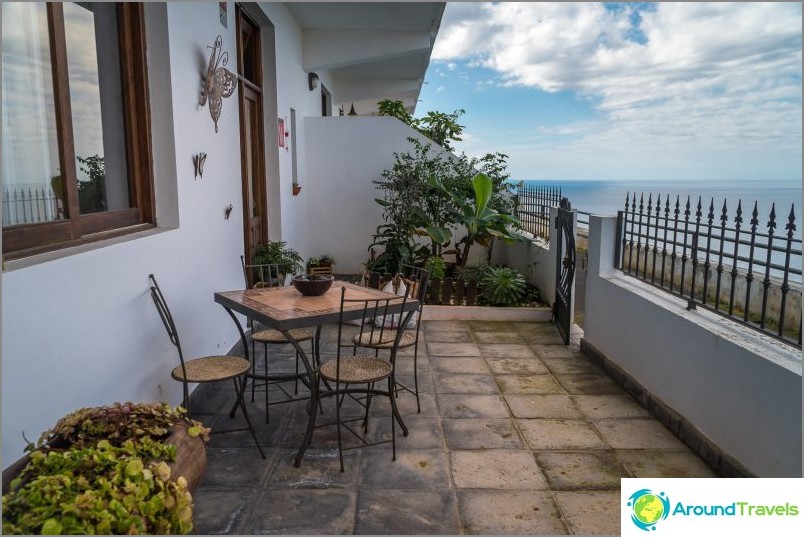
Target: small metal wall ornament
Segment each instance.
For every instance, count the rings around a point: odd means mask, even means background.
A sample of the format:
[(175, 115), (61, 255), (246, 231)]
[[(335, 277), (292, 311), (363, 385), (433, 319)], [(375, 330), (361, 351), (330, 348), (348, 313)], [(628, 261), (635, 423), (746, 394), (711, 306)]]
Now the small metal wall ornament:
[(238, 77), (224, 67), (228, 62), (228, 52), (222, 51), (222, 38), (218, 34), (213, 47), (206, 47), (212, 50), (199, 104), (204, 107), (208, 99), (210, 113), (215, 125), (215, 133), (219, 132), (217, 123), (221, 113), (223, 98), (227, 98), (232, 95), (237, 85)]
[(194, 178), (196, 179), (200, 177), (203, 178), (203, 173), (204, 165), (208, 154), (202, 152), (197, 154), (193, 156), (193, 161), (195, 170), (195, 174)]
[(233, 206), (234, 205), (230, 204), (225, 208), (225, 218), (227, 221), (230, 217), (231, 213), (233, 209)]

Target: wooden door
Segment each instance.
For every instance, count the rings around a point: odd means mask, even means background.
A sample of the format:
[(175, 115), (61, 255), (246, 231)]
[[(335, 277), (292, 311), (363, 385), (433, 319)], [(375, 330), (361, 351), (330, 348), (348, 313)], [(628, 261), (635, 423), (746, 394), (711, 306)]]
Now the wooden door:
[(246, 263), (250, 263), (257, 247), (267, 241), (267, 233), (266, 171), (264, 153), (264, 134), (261, 80), (261, 61), (260, 30), (238, 6), (237, 13), (238, 37), (238, 59), (242, 182), (244, 245), (244, 252)]

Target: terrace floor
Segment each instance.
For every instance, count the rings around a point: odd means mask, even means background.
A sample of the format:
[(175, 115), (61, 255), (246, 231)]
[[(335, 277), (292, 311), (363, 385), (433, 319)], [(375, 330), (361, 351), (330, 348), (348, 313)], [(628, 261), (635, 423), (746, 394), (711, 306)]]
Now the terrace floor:
[[(651, 415), (579, 352), (577, 344), (564, 347), (553, 324), (461, 321), (425, 321), (419, 349), (420, 414), (416, 414), (415, 397), (400, 391), (398, 402), (410, 435), (397, 434), (397, 460), (392, 462), (390, 443), (346, 452), (345, 473), (340, 472), (334, 427), (316, 430), (312, 444), (298, 469), (292, 463), (307, 422), (304, 402), (272, 406), (270, 423), (265, 425), (264, 394), (259, 391), (249, 409), (267, 457), (261, 460), (248, 433), (214, 434), (208, 448), (208, 470), (194, 497), (197, 533), (261, 534), (620, 534), (620, 477), (715, 477), (715, 473)], [(213, 428), (230, 428), (243, 421), (240, 414), (232, 421), (227, 414), (234, 400), (231, 390), (207, 386), (194, 397), (195, 410), (212, 414), (197, 417)], [(373, 400), (369, 432), (373, 435), (390, 435), (389, 402)], [(412, 352), (404, 352), (398, 359), (398, 378), (412, 380)], [(287, 347), (270, 369), (292, 369), (294, 359)], [(322, 337), (323, 354), (333, 347), (334, 330), (328, 326)], [(334, 399), (327, 399), (321, 423), (334, 413)]]

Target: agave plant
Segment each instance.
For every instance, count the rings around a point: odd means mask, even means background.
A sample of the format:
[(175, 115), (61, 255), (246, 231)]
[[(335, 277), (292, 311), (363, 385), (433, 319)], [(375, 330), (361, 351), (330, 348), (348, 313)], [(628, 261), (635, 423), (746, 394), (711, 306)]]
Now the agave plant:
[(507, 267), (489, 267), (483, 274), (481, 278), (482, 295), (488, 302), (491, 306), (512, 306), (520, 304), (527, 294), (527, 286), (524, 277), (517, 271)]

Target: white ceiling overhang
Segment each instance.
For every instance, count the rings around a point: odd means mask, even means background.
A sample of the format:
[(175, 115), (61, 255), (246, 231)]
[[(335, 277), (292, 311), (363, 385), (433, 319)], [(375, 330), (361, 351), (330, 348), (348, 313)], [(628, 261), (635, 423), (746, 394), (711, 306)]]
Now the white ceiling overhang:
[(366, 108), (366, 102), (376, 106), (376, 101), (384, 99), (402, 100), (410, 111), (414, 110), (418, 98), (445, 6), (445, 2), (337, 3), (323, 3), (293, 2), (284, 4), (301, 27), (303, 40), (303, 67), (306, 72), (328, 73), (332, 81), (330, 89), (334, 103), (363, 103), (361, 113), (371, 113)]

